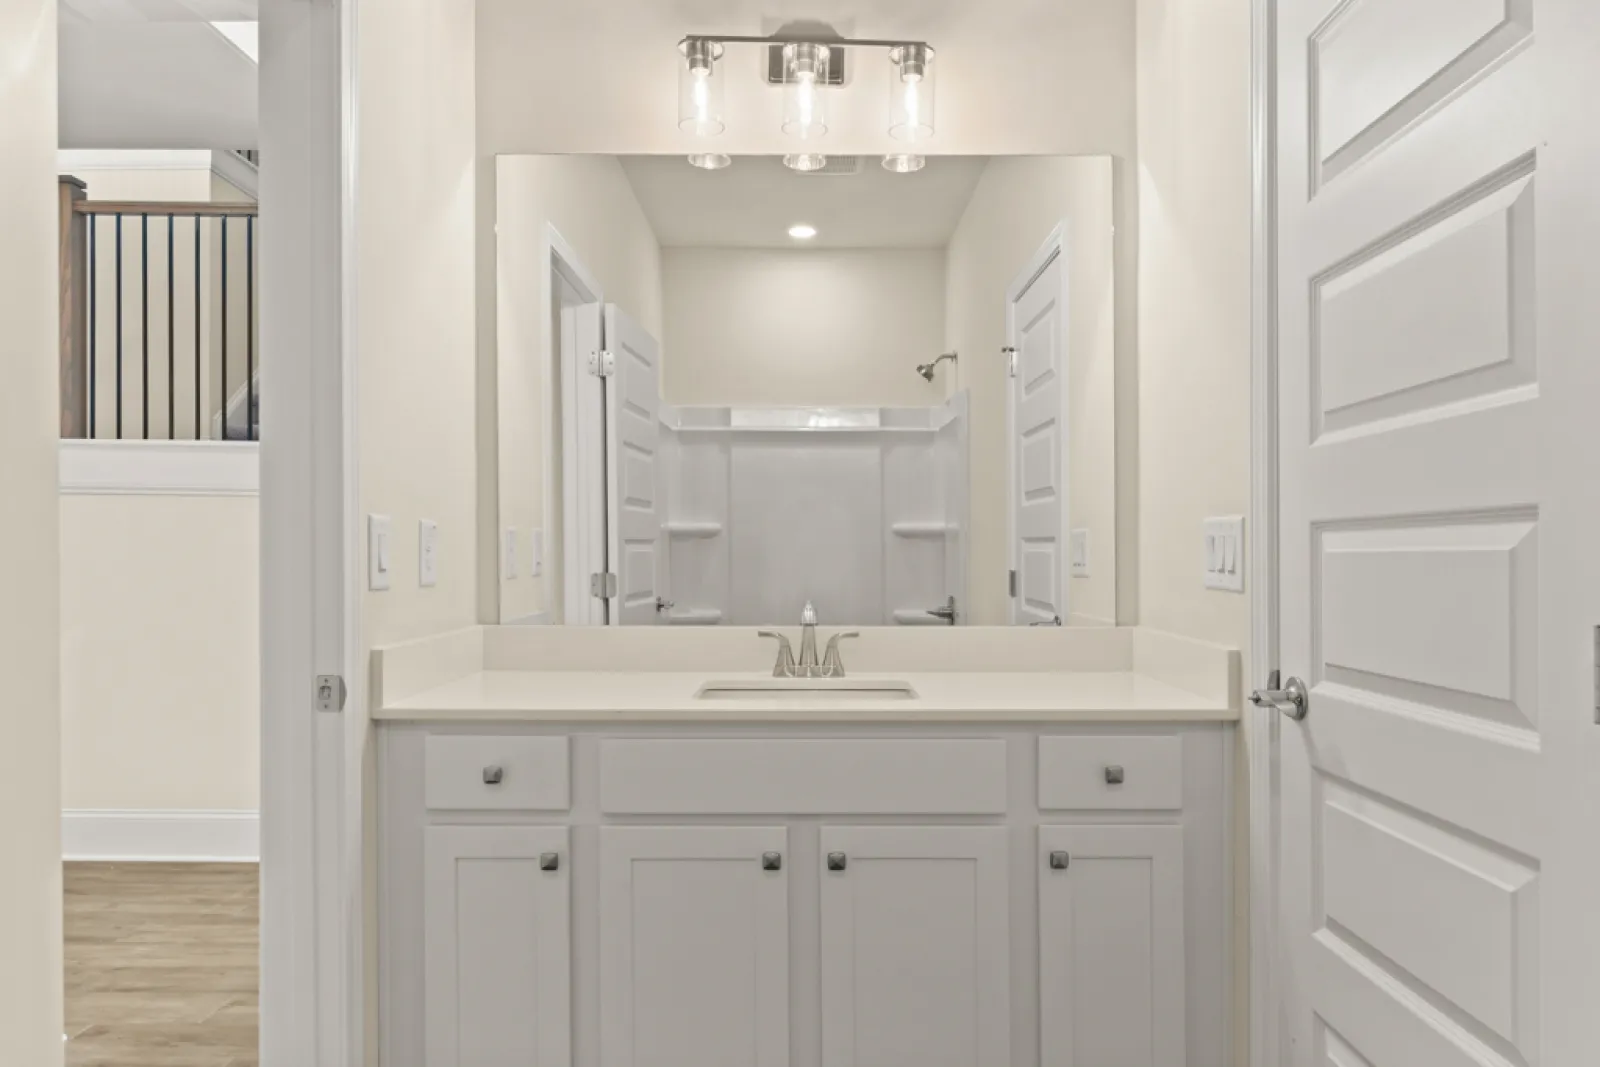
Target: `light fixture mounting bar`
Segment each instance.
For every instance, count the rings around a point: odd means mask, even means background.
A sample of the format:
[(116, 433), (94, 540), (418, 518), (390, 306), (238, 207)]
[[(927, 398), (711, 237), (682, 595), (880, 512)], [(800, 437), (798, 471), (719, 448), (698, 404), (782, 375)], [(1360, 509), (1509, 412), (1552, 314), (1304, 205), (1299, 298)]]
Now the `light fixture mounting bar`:
[(684, 49), (690, 41), (707, 41), (716, 44), (778, 44), (805, 43), (825, 45), (831, 48), (864, 48), (891, 49), (909, 46), (929, 47), (926, 42), (910, 40), (857, 39), (851, 38), (826, 38), (811, 34), (790, 34), (781, 33), (767, 36), (700, 34), (686, 36), (679, 44), (680, 50)]

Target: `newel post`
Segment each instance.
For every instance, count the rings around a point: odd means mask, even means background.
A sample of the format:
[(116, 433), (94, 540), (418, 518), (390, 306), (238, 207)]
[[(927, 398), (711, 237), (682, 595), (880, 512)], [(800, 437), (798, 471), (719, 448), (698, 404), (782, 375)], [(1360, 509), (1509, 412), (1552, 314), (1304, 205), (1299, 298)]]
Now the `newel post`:
[(88, 392), (87, 301), (89, 280), (87, 274), (87, 217), (74, 206), (86, 198), (86, 184), (76, 177), (62, 175), (59, 180), (60, 366), (60, 434), (62, 438), (83, 438), (88, 436)]

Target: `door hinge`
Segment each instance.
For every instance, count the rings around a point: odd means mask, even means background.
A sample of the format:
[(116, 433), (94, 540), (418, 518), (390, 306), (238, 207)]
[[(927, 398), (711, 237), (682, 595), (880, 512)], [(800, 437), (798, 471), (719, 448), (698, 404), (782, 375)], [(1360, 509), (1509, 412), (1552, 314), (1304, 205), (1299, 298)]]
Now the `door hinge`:
[(1007, 346), (1001, 349), (1006, 361), (1007, 371), (1008, 377), (1016, 378), (1018, 374), (1018, 350), (1012, 346)]
[(591, 574), (590, 580), (591, 596), (602, 599), (608, 599), (617, 596), (617, 578), (615, 574), (607, 572)]
[(1008, 595), (1014, 599), (1018, 594), (1018, 572), (1014, 569), (1008, 571)]
[(316, 676), (315, 683), (317, 709), (324, 712), (341, 712), (346, 704), (347, 691), (344, 679), (340, 675), (326, 674)]
[(604, 378), (613, 376), (615, 368), (615, 359), (613, 353), (607, 350), (602, 350), (589, 353), (587, 357), (587, 372), (593, 376)]

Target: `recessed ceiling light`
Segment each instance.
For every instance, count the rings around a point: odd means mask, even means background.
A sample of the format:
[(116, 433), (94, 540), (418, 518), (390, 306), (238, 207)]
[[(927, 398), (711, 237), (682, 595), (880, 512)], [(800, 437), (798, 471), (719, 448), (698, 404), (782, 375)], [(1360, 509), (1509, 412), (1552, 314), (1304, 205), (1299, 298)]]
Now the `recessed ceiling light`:
[(801, 223), (791, 226), (788, 231), (789, 236), (796, 239), (807, 240), (815, 237), (817, 233), (816, 228), (810, 225)]
[(720, 153), (700, 153), (688, 155), (687, 159), (690, 164), (698, 168), (708, 170), (718, 170), (730, 166), (732, 162), (730, 156)]

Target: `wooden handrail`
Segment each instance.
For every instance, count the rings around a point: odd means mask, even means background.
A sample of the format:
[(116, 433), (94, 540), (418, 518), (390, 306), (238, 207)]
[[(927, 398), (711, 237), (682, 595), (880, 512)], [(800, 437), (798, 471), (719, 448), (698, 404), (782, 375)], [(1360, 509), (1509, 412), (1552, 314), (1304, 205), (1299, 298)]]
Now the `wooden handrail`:
[(166, 201), (156, 202), (79, 200), (73, 203), (74, 212), (90, 215), (122, 215), (126, 217), (150, 216), (157, 217), (173, 216), (182, 218), (199, 216), (206, 217), (241, 217), (258, 215), (260, 205), (250, 202), (184, 202)]

